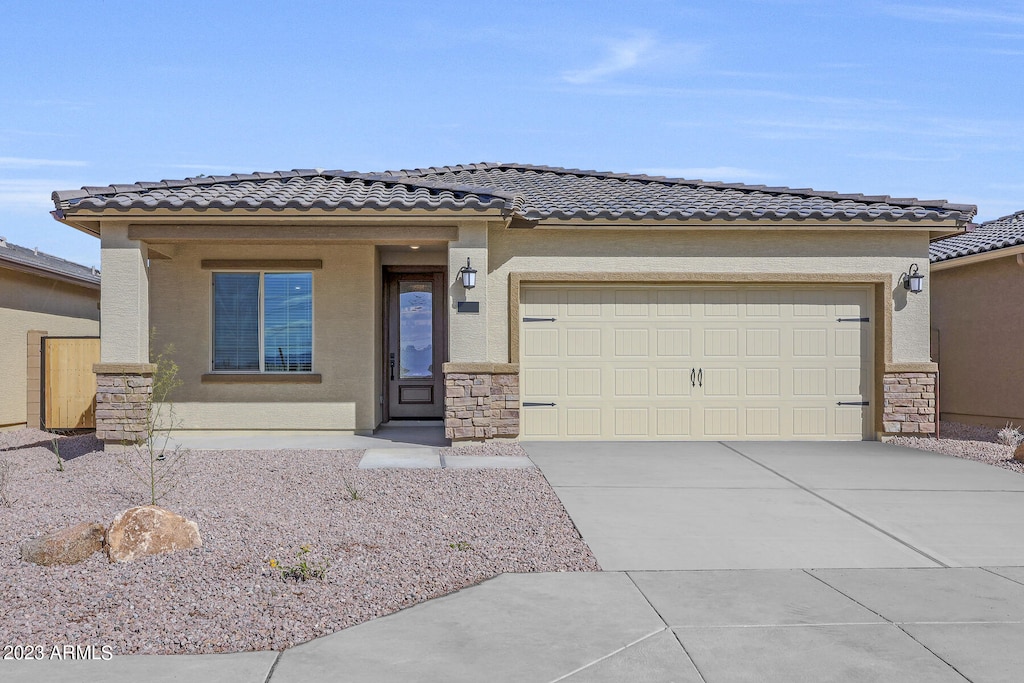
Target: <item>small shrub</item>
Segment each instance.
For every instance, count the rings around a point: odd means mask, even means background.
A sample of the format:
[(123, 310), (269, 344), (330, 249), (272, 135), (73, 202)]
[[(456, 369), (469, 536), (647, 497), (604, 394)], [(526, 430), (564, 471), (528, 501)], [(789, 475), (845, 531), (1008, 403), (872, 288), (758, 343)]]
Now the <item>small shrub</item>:
[(153, 377), (152, 390), (146, 401), (146, 433), (141, 442), (124, 444), (125, 451), (119, 461), (143, 487), (145, 498), (149, 505), (156, 505), (176, 489), (186, 473), (185, 468), (188, 450), (171, 443), (172, 430), (180, 426), (169, 397), (174, 390), (184, 384), (178, 375), (180, 369), (172, 357), (174, 345), (167, 345), (159, 354), (151, 355), (151, 361), (156, 367)]
[(455, 550), (462, 551), (469, 551), (473, 549), (472, 545), (469, 542), (462, 540), (448, 544), (449, 547)]
[(997, 435), (997, 441), (1001, 444), (1015, 448), (1024, 440), (1024, 435), (1014, 426), (1008, 422), (1005, 427), (1000, 430)]
[(306, 558), (311, 551), (309, 544), (303, 544), (296, 554), (296, 563), (291, 565), (282, 564), (275, 559), (270, 559), (268, 563), (271, 568), (279, 570), (283, 579), (291, 579), (304, 582), (310, 579), (324, 580), (329, 564), (328, 560), (318, 564), (310, 564)]
[(357, 501), (363, 498), (358, 488), (354, 483), (343, 477), (342, 480), (345, 489), (349, 499), (353, 501)]
[(56, 456), (57, 460), (57, 470), (61, 472), (65, 471), (64, 461), (60, 454), (59, 445), (59, 438), (54, 438), (51, 440), (52, 450)]
[(10, 498), (9, 486), (13, 478), (13, 474), (15, 467), (11, 461), (0, 461), (0, 507), (11, 508), (18, 500)]

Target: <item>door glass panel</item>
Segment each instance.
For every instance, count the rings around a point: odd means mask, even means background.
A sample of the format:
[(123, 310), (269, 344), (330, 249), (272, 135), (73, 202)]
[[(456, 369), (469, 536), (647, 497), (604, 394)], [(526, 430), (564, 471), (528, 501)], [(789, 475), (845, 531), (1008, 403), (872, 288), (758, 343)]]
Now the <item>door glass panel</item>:
[(400, 281), (399, 286), (399, 317), (400, 379), (413, 378), (429, 379), (433, 377), (433, 331), (432, 282)]

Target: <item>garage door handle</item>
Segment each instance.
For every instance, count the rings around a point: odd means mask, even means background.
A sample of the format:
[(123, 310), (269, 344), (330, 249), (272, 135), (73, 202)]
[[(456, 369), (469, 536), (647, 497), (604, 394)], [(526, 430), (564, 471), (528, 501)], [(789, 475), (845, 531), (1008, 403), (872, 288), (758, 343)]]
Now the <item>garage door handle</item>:
[(551, 322), (555, 322), (556, 318), (552, 317), (548, 318), (540, 317), (525, 317), (521, 320), (524, 322), (540, 322), (544, 321)]
[(841, 406), (845, 405), (854, 406), (869, 406), (869, 401), (855, 402), (848, 402), (840, 401), (836, 404)]
[(530, 402), (522, 402), (523, 407), (554, 407), (557, 405), (554, 403)]
[(702, 367), (698, 372), (697, 377), (698, 387), (702, 387), (702, 380), (703, 372)]
[(692, 367), (691, 372), (691, 386), (694, 387), (696, 386), (696, 379), (695, 381), (696, 373), (696, 369)]

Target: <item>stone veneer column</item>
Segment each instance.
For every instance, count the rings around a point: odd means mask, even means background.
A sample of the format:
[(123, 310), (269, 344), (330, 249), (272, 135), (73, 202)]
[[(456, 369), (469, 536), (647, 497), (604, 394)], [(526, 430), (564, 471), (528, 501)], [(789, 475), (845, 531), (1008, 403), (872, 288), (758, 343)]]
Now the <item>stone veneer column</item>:
[(119, 444), (138, 443), (145, 440), (148, 431), (149, 409), (152, 393), (153, 375), (157, 366), (149, 363), (99, 363), (92, 366), (97, 378), (96, 417), (96, 437), (106, 444)]
[(443, 368), (445, 380), (445, 436), (453, 441), (480, 440), (517, 437), (519, 433), (519, 364), (487, 363), (462, 363), (446, 363)]
[(936, 372), (891, 372), (885, 374), (883, 380), (883, 430), (887, 433), (932, 434), (936, 433), (936, 396), (935, 392)]

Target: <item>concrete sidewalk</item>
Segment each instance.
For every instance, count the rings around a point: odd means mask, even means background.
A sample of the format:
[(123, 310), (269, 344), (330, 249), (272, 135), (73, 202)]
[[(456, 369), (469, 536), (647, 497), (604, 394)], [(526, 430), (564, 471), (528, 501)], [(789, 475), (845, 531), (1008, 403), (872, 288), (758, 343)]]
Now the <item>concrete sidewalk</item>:
[(11, 681), (150, 683), (197, 680), (242, 683), (461, 681), (607, 683), (642, 681), (725, 683), (815, 681), (1016, 682), (1024, 668), (1024, 569), (1016, 568), (798, 570), (758, 570), (504, 575), (445, 597), (277, 653), (160, 657), (119, 657), (107, 662), (1, 662), (0, 676)]
[(674, 681), (710, 683), (820, 681), (1018, 681), (1024, 661), (1024, 540), (1018, 521), (1024, 506), (1024, 476), (982, 464), (874, 443), (667, 443), (663, 444), (523, 444), (553, 485), (605, 572), (501, 575), (482, 584), (278, 653), (161, 657), (118, 657), (108, 662), (0, 662), (0, 679), (24, 681), (224, 681), (244, 683), (307, 681)]

